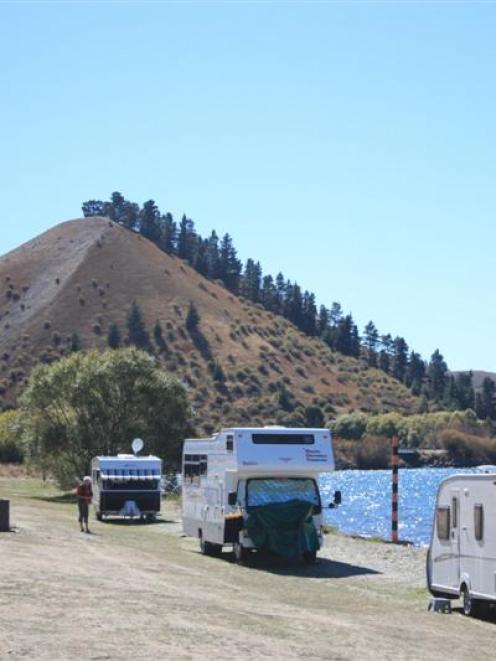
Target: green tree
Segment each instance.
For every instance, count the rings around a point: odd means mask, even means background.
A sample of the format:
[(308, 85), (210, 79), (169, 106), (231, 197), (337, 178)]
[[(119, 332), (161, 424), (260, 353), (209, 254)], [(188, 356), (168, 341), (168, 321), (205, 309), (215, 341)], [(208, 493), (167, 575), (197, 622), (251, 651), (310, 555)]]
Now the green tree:
[(200, 320), (200, 316), (195, 304), (191, 301), (189, 305), (188, 311), (185, 323), (186, 327), (189, 332), (193, 332), (197, 330)]
[(78, 333), (74, 332), (71, 336), (69, 344), (70, 344), (70, 351), (72, 352), (76, 352), (81, 350), (82, 348), (82, 342), (80, 337)]
[(128, 348), (104, 352), (78, 352), (51, 365), (39, 365), (32, 371), (28, 385), (20, 400), (19, 423), (21, 434), (31, 460), (52, 472), (62, 486), (69, 486), (76, 477), (88, 472), (92, 457), (102, 453), (112, 455), (128, 450), (133, 437), (144, 438), (147, 451), (167, 459), (169, 465), (179, 466), (181, 442), (191, 431), (191, 410), (185, 387), (174, 377), (157, 368), (152, 357), (134, 348)]
[(118, 349), (121, 345), (122, 340), (120, 330), (116, 323), (112, 323), (109, 328), (107, 336), (107, 342), (109, 347), (113, 349)]
[(306, 407), (304, 413), (304, 426), (311, 428), (320, 428), (324, 427), (325, 419), (322, 411), (320, 407), (315, 405), (311, 405)]
[(139, 348), (144, 349), (149, 346), (149, 335), (144, 320), (142, 311), (139, 305), (134, 301), (129, 312), (127, 319), (128, 338), (129, 344), (134, 345)]
[(140, 233), (146, 238), (157, 244), (160, 242), (161, 236), (160, 213), (159, 209), (153, 200), (150, 200), (144, 203), (143, 208), (140, 213)]
[(437, 401), (441, 401), (445, 393), (448, 369), (443, 357), (437, 348), (436, 350), (432, 355), (427, 371), (428, 389), (430, 398)]
[(485, 377), (483, 381), (481, 391), (477, 395), (475, 404), (476, 406), (476, 412), (479, 418), (484, 419), (496, 420), (496, 384), (491, 378)]
[(379, 334), (377, 329), (375, 325), (372, 321), (369, 321), (364, 330), (364, 345), (366, 350), (367, 364), (371, 367), (377, 367), (377, 349), (379, 338)]

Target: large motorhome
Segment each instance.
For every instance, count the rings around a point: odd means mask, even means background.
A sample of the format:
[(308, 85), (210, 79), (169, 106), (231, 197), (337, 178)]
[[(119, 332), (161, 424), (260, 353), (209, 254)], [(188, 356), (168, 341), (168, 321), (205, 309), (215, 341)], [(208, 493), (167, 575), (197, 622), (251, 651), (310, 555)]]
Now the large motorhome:
[[(188, 439), (184, 442), (182, 464), (182, 504), (183, 526), (185, 533), (199, 539), (201, 552), (213, 555), (220, 553), (224, 545), (232, 545), (236, 560), (243, 563), (253, 549), (268, 549), (291, 558), (300, 557), (311, 563), (323, 542), (322, 527), (322, 505), (319, 487), (319, 473), (335, 470), (331, 434), (327, 429), (298, 429), (278, 427), (259, 428), (227, 428), (207, 439)], [(332, 506), (340, 502), (340, 493), (336, 492)]]
[(92, 462), (93, 501), (98, 521), (108, 515), (115, 515), (145, 518), (152, 521), (160, 510), (161, 494), (161, 459), (155, 456), (139, 456), (128, 454), (119, 454), (115, 456), (103, 456), (95, 457)]
[(437, 496), (431, 542), (427, 558), (427, 579), (428, 587), (433, 596), (451, 599), (462, 597), (465, 615), (475, 614), (485, 604), (496, 602), (496, 506), (496, 473), (490, 474), (464, 474), (454, 475), (442, 481), (439, 487)]

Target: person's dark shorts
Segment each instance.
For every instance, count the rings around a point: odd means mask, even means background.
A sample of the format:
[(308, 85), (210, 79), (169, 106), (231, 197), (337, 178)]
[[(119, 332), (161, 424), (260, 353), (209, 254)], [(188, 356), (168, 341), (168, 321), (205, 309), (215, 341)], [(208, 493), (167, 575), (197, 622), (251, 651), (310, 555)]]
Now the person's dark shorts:
[(88, 522), (88, 518), (89, 504), (88, 502), (81, 499), (78, 501), (79, 515), (79, 523), (83, 522), (87, 523)]

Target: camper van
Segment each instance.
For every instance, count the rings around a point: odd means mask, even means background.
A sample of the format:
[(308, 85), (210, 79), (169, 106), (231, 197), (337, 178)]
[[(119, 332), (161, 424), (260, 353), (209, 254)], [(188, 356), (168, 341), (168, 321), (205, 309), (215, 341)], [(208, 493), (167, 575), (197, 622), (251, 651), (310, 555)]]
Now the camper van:
[[(224, 545), (231, 545), (237, 562), (245, 562), (253, 550), (267, 549), (291, 559), (298, 558), (312, 563), (323, 542), (322, 527), (322, 507), (327, 506), (322, 503), (319, 488), (319, 473), (335, 470), (330, 431), (326, 429), (298, 429), (278, 427), (258, 428), (226, 428), (208, 439), (188, 439), (184, 442), (182, 462), (182, 511), (184, 533), (199, 538), (201, 553), (213, 555), (220, 553)], [(332, 507), (340, 503), (341, 494), (336, 491)]]
[(463, 608), (466, 615), (476, 614), (484, 605), (496, 601), (496, 473), (490, 474), (464, 474), (454, 475), (442, 481), (437, 494), (431, 542), (427, 558), (427, 578), (428, 588), (433, 596), (451, 599), (463, 597)]
[(113, 515), (136, 517), (143, 519), (154, 520), (160, 510), (161, 494), (161, 459), (155, 456), (139, 456), (128, 454), (119, 454), (115, 456), (99, 456), (94, 458), (92, 462), (93, 500), (97, 519), (101, 521), (104, 516)]

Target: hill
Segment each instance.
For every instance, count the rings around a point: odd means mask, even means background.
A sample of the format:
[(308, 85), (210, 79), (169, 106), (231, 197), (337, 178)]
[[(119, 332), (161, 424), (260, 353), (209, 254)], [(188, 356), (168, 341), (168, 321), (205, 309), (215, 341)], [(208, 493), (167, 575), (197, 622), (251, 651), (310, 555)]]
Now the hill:
[[(487, 371), (479, 370), (474, 370), (472, 371), (474, 391), (479, 392), (482, 390), (482, 385), (485, 378), (489, 378), (496, 383), (496, 373)], [(458, 374), (464, 372), (455, 372), (454, 370), (453, 374)]]
[[(150, 334), (157, 319), (162, 329), (164, 342), (151, 341), (150, 349), (164, 368), (175, 373), (188, 385), (197, 414), (197, 428), (207, 432), (221, 424), (302, 422), (305, 406), (319, 406), (327, 420), (339, 413), (354, 410), (376, 413), (394, 410), (407, 414), (417, 410), (419, 402), (407, 388), (381, 371), (368, 368), (359, 361), (334, 352), (322, 341), (302, 334), (290, 322), (230, 293), (219, 283), (206, 279), (176, 256), (164, 253), (148, 240), (106, 218), (94, 217), (64, 222), (0, 258), (0, 393), (2, 405), (12, 405), (23, 387), (31, 369), (38, 362), (50, 363), (71, 351), (72, 335), (77, 332), (84, 348), (107, 349), (107, 334), (111, 324), (117, 324), (125, 337), (127, 316), (134, 300), (141, 307)], [(199, 332), (189, 333), (184, 322), (191, 301), (200, 314)]]

